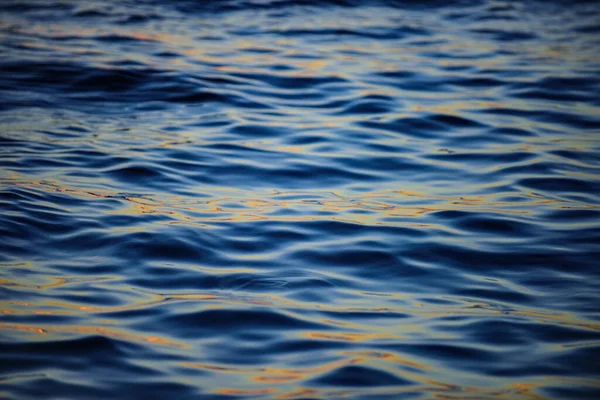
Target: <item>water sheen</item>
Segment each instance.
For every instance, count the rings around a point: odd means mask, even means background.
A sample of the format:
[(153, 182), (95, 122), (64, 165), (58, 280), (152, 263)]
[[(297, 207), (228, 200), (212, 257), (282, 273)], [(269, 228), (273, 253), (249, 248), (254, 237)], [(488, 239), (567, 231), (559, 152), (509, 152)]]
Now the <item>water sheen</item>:
[(63, 1), (2, 0), (0, 20), (0, 207), (0, 393), (11, 399), (315, 399), (474, 398), (537, 399), (600, 398), (600, 273), (600, 9), (595, 1), (350, 1), (261, 0), (205, 2), (187, 0)]

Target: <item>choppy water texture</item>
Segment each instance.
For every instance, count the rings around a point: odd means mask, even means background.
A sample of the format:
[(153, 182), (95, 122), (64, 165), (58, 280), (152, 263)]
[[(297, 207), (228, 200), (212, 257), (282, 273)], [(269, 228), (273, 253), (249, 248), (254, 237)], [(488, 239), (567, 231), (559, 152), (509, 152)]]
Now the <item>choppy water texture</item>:
[(0, 393), (11, 399), (319, 399), (474, 398), (535, 399), (600, 398), (600, 276), (600, 9), (595, 1), (412, 1), (372, 2), (283, 0), (199, 2), (189, 1), (2, 1), (0, 23), (1, 229)]

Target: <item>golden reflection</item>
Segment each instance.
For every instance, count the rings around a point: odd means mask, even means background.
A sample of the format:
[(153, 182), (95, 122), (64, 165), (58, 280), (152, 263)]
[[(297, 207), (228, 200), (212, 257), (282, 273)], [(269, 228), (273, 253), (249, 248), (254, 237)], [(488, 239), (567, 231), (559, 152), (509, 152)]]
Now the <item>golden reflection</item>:
[(551, 323), (555, 322), (566, 326), (587, 329), (596, 331), (600, 331), (600, 324), (596, 323), (584, 323), (578, 316), (565, 312), (560, 312), (544, 313), (533, 311), (516, 310), (511, 312), (511, 314), (517, 316), (523, 316), (537, 318), (536, 322), (543, 323)]
[[(525, 215), (531, 213), (533, 206), (565, 207), (565, 202), (559, 199), (552, 199), (526, 192), (522, 193), (523, 200), (518, 203), (508, 201), (498, 202), (495, 195), (444, 196), (429, 194), (407, 189), (376, 193), (366, 193), (358, 197), (346, 197), (338, 195), (334, 198), (321, 198), (317, 201), (297, 199), (281, 201), (277, 199), (278, 195), (266, 196), (262, 198), (224, 197), (207, 201), (190, 202), (176, 196), (167, 197), (163, 200), (119, 195), (114, 193), (91, 190), (68, 188), (49, 182), (30, 181), (14, 183), (20, 186), (62, 192), (81, 197), (104, 198), (118, 199), (123, 202), (123, 207), (108, 213), (119, 215), (124, 214), (162, 214), (168, 216), (169, 220), (156, 222), (160, 225), (186, 224), (208, 228), (214, 223), (233, 221), (248, 222), (260, 220), (301, 221), (335, 220), (366, 225), (382, 225), (381, 219), (386, 218), (385, 225), (407, 225), (408, 221), (393, 222), (392, 218), (419, 218), (430, 213), (448, 210), (464, 210), (502, 214)], [(307, 210), (310, 214), (302, 216), (287, 216), (277, 211), (286, 209)], [(410, 198), (419, 198), (423, 201), (418, 205), (402, 205), (404, 201), (414, 202)], [(334, 212), (349, 217), (338, 216), (318, 215), (322, 211)], [(578, 204), (582, 207), (598, 209), (593, 205)], [(356, 210), (370, 211), (359, 215)]]
[(215, 390), (216, 393), (226, 395), (240, 396), (244, 396), (261, 395), (274, 393), (279, 390), (273, 388), (257, 389), (243, 389), (223, 388)]
[(414, 105), (410, 107), (411, 111), (421, 112), (424, 111), (432, 113), (454, 115), (464, 115), (464, 111), (476, 111), (484, 109), (497, 108), (509, 108), (515, 106), (508, 103), (499, 102), (466, 100), (455, 100), (450, 102), (445, 102), (441, 104), (437, 104), (428, 106), (418, 105)]
[(269, 375), (253, 377), (253, 381), (261, 383), (283, 383), (301, 380), (305, 378), (303, 375), (294, 374), (290, 373), (286, 373), (282, 372), (275, 375)]
[(40, 325), (34, 326), (26, 324), (20, 324), (0, 323), (0, 330), (25, 332), (43, 335), (60, 335), (69, 334), (92, 335), (98, 335), (121, 340), (140, 343), (150, 343), (163, 346), (182, 348), (186, 348), (187, 345), (165, 338), (157, 336), (146, 336), (128, 332), (119, 328), (110, 328), (93, 326), (69, 325)]
[(275, 396), (276, 399), (280, 399), (284, 400), (305, 397), (312, 397), (323, 398), (316, 389), (302, 388), (297, 388), (290, 392), (282, 394)]
[(342, 360), (320, 365), (315, 367), (297, 368), (260, 367), (261, 368), (241, 367), (217, 367), (208, 364), (184, 362), (182, 365), (187, 367), (237, 374), (242, 373), (248, 375), (250, 380), (259, 383), (276, 383), (297, 381), (306, 379), (311, 376), (333, 370), (349, 364), (357, 363), (361, 359), (353, 359), (349, 360)]
[(380, 351), (356, 351), (352, 352), (343, 352), (340, 354), (349, 355), (358, 355), (367, 359), (373, 358), (374, 359), (380, 359), (394, 364), (403, 365), (423, 370), (432, 370), (432, 367), (426, 365), (409, 359), (406, 357), (402, 357), (395, 353)]
[(353, 333), (347, 332), (345, 333), (341, 332), (329, 333), (309, 332), (304, 335), (308, 338), (315, 339), (337, 340), (342, 341), (355, 342), (359, 342), (367, 340), (382, 339), (403, 339), (403, 336), (399, 335), (392, 334), (370, 333)]
[[(600, 331), (600, 324), (591, 320), (585, 320), (578, 316), (565, 312), (551, 312), (545, 313), (521, 307), (510, 310), (500, 309), (494, 305), (481, 301), (464, 301), (461, 297), (443, 296), (445, 300), (458, 304), (453, 306), (426, 305), (416, 301), (412, 302), (407, 298), (408, 304), (384, 309), (369, 307), (348, 307), (325, 304), (315, 304), (292, 300), (275, 294), (243, 294), (233, 295), (226, 292), (212, 292), (208, 293), (156, 294), (144, 292), (146, 299), (119, 306), (91, 306), (56, 300), (47, 300), (36, 302), (8, 301), (0, 302), (0, 313), (18, 315), (66, 315), (98, 313), (113, 313), (162, 306), (167, 300), (170, 305), (176, 302), (202, 302), (204, 308), (225, 307), (229, 305), (249, 307), (272, 307), (283, 310), (307, 310), (337, 312), (399, 313), (421, 318), (435, 318), (447, 316), (504, 316), (518, 317), (540, 323), (558, 324), (587, 330)], [(354, 332), (307, 332), (302, 335), (309, 338), (329, 340), (340, 340), (352, 342), (368, 341), (387, 338), (402, 339), (401, 335), (384, 331), (372, 332), (373, 327), (369, 326), (370, 333)], [(319, 320), (323, 325), (342, 327), (355, 330), (362, 329), (363, 325), (329, 318)], [(405, 322), (401, 324), (402, 332), (422, 332), (422, 326)], [(355, 296), (363, 296), (369, 293), (347, 291)], [(397, 294), (391, 293), (391, 297), (398, 298)], [(385, 326), (380, 330), (387, 330)]]
[(317, 398), (340, 398), (348, 396), (355, 397), (363, 393), (372, 396), (376, 395), (382, 398), (403, 398), (403, 393), (408, 392), (413, 393), (418, 392), (428, 394), (427, 398), (438, 399), (451, 399), (455, 400), (466, 399), (475, 400), (493, 398), (512, 400), (541, 400), (546, 398), (535, 392), (541, 385), (536, 382), (525, 382), (507, 385), (502, 387), (492, 388), (452, 385), (434, 381), (421, 385), (416, 385), (384, 387), (357, 388), (351, 391), (342, 391), (338, 388), (317, 390), (301, 386), (294, 388), (287, 392), (281, 393), (271, 397), (275, 399)]
[(519, 383), (515, 383), (509, 386), (509, 390), (516, 394), (528, 396), (532, 399), (543, 399), (545, 398), (540, 396), (535, 393), (535, 389), (541, 385), (537, 383), (529, 382), (521, 382)]
[[(109, 281), (117, 279), (116, 277), (89, 278), (81, 277), (57, 278), (59, 277), (44, 277), (44, 279), (49, 280), (51, 283), (41, 284), (27, 284), (11, 281), (7, 279), (0, 279), (0, 286), (9, 286), (28, 289), (42, 290), (55, 288), (63, 286), (72, 284), (91, 283), (96, 283)], [(11, 304), (17, 304), (15, 301)], [(26, 303), (21, 305), (27, 305)]]
[(29, 24), (25, 26), (15, 26), (11, 27), (14, 33), (26, 35), (37, 35), (50, 38), (58, 39), (76, 37), (82, 39), (91, 39), (105, 37), (111, 35), (117, 35), (125, 38), (129, 38), (144, 41), (171, 41), (175, 39), (163, 33), (150, 33), (126, 29), (121, 29), (113, 27), (109, 30), (102, 27), (94, 27), (90, 26), (86, 27), (74, 27), (73, 25), (55, 24)]
[[(400, 373), (412, 381), (430, 384), (435, 386), (437, 390), (452, 388), (451, 386), (429, 380), (417, 373), (404, 369), (400, 372), (396, 367), (401, 366), (414, 368), (424, 371), (432, 370), (432, 368), (392, 353), (368, 351), (348, 351), (339, 353), (344, 359), (312, 367), (296, 368), (283, 368), (270, 366), (266, 367), (250, 367), (222, 366), (207, 364), (184, 362), (182, 366), (223, 373), (242, 375), (255, 384), (275, 384), (299, 382), (314, 378), (319, 375), (329, 373), (346, 366), (355, 364), (368, 365), (374, 362), (383, 362), (389, 364), (391, 373)], [(289, 399), (306, 395), (314, 395), (318, 393), (310, 389), (301, 387), (297, 387), (286, 393), (282, 393), (274, 398), (283, 399)]]

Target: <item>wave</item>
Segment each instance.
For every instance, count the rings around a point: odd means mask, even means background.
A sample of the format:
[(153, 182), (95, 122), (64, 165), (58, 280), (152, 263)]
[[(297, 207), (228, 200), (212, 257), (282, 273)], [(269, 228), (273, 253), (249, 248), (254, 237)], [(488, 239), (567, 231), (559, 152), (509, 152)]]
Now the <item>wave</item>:
[(5, 397), (264, 399), (337, 398), (598, 398), (598, 271), (600, 228), (600, 164), (598, 132), (597, 9), (594, 2), (332, 1), (273, 0), (221, 2), (130, 0), (124, 2), (6, 1), (2, 4), (0, 46), (5, 56), (0, 63), (0, 297), (0, 384)]

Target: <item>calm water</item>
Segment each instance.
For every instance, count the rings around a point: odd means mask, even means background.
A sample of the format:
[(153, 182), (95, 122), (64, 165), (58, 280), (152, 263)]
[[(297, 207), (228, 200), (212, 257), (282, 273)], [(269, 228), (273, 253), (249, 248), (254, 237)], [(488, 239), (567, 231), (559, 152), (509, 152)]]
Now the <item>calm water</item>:
[(395, 399), (402, 398), (485, 399), (600, 399), (600, 8), (595, 1), (383, 1), (377, 2), (274, 0), (203, 2), (143, 0), (117, 1), (2, 0), (0, 22), (0, 219), (0, 396), (15, 399)]

